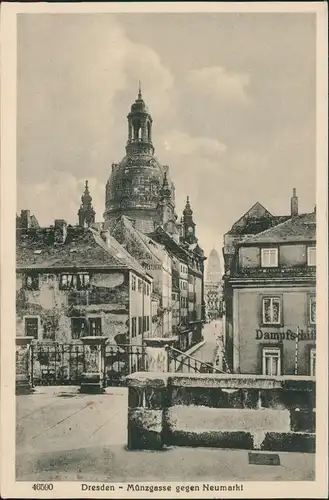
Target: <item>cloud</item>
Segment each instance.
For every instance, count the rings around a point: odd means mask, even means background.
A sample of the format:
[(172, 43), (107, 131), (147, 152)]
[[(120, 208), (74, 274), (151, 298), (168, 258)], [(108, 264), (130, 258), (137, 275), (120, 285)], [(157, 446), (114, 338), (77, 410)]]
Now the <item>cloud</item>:
[(19, 37), (18, 56), (18, 174), (27, 182), (33, 182), (35, 178), (45, 179), (51, 169), (68, 170), (78, 178), (96, 171), (105, 178), (110, 173), (110, 164), (123, 156), (127, 130), (126, 119), (130, 106), (137, 96), (138, 80), (142, 80), (146, 101), (159, 124), (176, 109), (171, 100), (171, 91), (174, 81), (171, 73), (162, 63), (157, 53), (151, 47), (131, 41), (114, 16), (66, 15), (60, 16), (21, 16), (18, 27)]
[(163, 146), (166, 151), (174, 153), (174, 154), (183, 156), (198, 155), (206, 157), (209, 156), (217, 156), (226, 151), (226, 145), (218, 141), (218, 140), (207, 137), (193, 137), (185, 132), (177, 130), (173, 130), (162, 137)]
[[(21, 209), (28, 208), (36, 217), (40, 225), (46, 226), (54, 223), (54, 219), (63, 219), (74, 226), (78, 221), (77, 213), (81, 202), (80, 199), (84, 190), (85, 182), (84, 178), (77, 178), (69, 172), (54, 172), (49, 172), (48, 179), (43, 182), (35, 182), (32, 193), (30, 188), (20, 181), (17, 186), (17, 197), (19, 201), (19, 206)], [(95, 178), (89, 178), (89, 187), (90, 193), (93, 199), (93, 205), (96, 212), (96, 220), (102, 220), (103, 210), (104, 212), (105, 187), (102, 182)]]
[(247, 103), (249, 99), (247, 92), (250, 81), (249, 74), (233, 72), (221, 66), (213, 66), (189, 71), (186, 78), (187, 82), (194, 90), (198, 89), (199, 94), (209, 94), (214, 98)]

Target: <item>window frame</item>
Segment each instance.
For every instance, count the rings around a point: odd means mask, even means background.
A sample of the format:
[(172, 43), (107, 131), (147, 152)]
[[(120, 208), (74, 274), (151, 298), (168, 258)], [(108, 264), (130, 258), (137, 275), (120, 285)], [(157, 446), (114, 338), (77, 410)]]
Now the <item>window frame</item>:
[[(316, 295), (315, 294), (312, 294), (308, 295), (308, 321), (309, 325), (313, 327), (316, 326)], [(312, 319), (312, 307), (311, 307), (313, 299), (315, 302), (315, 319), (313, 322)]]
[(310, 372), (310, 376), (316, 377), (316, 349), (315, 347), (311, 347), (309, 353)]
[(134, 315), (131, 319), (131, 337), (134, 338), (137, 336), (137, 317), (135, 316)]
[[(275, 268), (279, 267), (279, 248), (276, 246), (272, 247), (262, 247), (260, 253), (260, 260), (261, 268)], [(263, 253), (265, 252), (269, 252), (269, 262), (270, 260), (270, 253), (271, 251), (275, 251), (276, 260), (275, 258), (276, 263), (272, 265), (271, 266), (270, 261), (266, 266), (264, 262), (264, 257)]]
[[(261, 295), (260, 308), (260, 324), (263, 326), (269, 326), (278, 327), (283, 326), (283, 298), (282, 294), (271, 294), (266, 295)], [(275, 299), (279, 301), (279, 320), (278, 322), (274, 322), (272, 321), (268, 322), (264, 321), (264, 301), (267, 300), (271, 300)], [(272, 317), (271, 320), (273, 319)]]
[(132, 291), (136, 291), (137, 285), (137, 280), (135, 275), (133, 273), (131, 276), (131, 289)]
[[(24, 325), (24, 336), (27, 337), (33, 337), (34, 340), (39, 340), (41, 330), (40, 327), (40, 323), (41, 323), (39, 315), (26, 315), (23, 317)], [(36, 336), (28, 334), (26, 330), (26, 321), (28, 320), (35, 320), (37, 321), (37, 325)]]
[[(86, 330), (88, 330), (87, 319), (85, 316), (71, 316), (71, 330), (70, 328), (71, 335), (71, 339), (74, 340), (79, 340), (84, 336), (86, 336)], [(81, 320), (83, 320), (84, 324), (84, 335), (81, 335), (81, 334), (77, 337), (73, 336), (73, 321), (78, 319)]]
[[(88, 336), (98, 337), (102, 336), (103, 330), (103, 323), (102, 316), (98, 315), (88, 315), (86, 318), (87, 322), (88, 332)], [(95, 335), (91, 333), (91, 322), (93, 321), (97, 321), (99, 320), (100, 331), (99, 333), (95, 333)]]
[[(307, 246), (307, 266), (310, 267), (316, 267), (316, 245), (311, 245)], [(315, 255), (315, 263), (313, 264), (310, 263), (310, 256), (313, 252)]]
[[(282, 372), (282, 352), (279, 346), (265, 346), (263, 347), (262, 348), (262, 375), (268, 376), (281, 376)], [(278, 362), (277, 367), (278, 367), (276, 375), (274, 375), (266, 373), (266, 359), (272, 352), (272, 354), (276, 353), (277, 355), (272, 356), (273, 358), (277, 358)]]
[[(68, 291), (72, 290), (81, 291), (88, 290), (90, 287), (91, 276), (89, 272), (63, 272), (60, 274), (59, 281), (59, 290), (64, 291)], [(63, 285), (63, 278), (71, 275), (72, 283), (75, 276), (77, 280), (77, 286), (67, 285), (68, 286)], [(81, 276), (88, 276), (88, 281), (87, 285), (83, 284), (82, 286), (82, 283)]]
[[(84, 337), (87, 336), (94, 337), (98, 337), (103, 335), (103, 320), (102, 316), (98, 315), (94, 314), (96, 315), (80, 316), (72, 316), (70, 317), (71, 321), (71, 339), (74, 340), (79, 340)], [(73, 321), (76, 320), (83, 320), (84, 324), (84, 330), (82, 336), (81, 334), (77, 337), (73, 336)], [(93, 334), (91, 331), (91, 322), (94, 321), (98, 321), (99, 319), (100, 325), (100, 332)]]
[[(39, 291), (40, 289), (40, 277), (39, 273), (33, 272), (26, 272), (24, 275), (24, 289), (30, 291)], [(27, 285), (27, 282), (28, 278), (31, 278), (32, 282), (32, 285), (30, 286)], [(33, 285), (33, 282), (34, 283), (36, 284)]]

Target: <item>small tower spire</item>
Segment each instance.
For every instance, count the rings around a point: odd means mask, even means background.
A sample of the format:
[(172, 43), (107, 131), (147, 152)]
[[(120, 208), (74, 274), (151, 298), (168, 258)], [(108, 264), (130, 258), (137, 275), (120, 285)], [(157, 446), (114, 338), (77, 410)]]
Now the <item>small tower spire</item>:
[(85, 182), (85, 187), (84, 192), (81, 197), (81, 204), (78, 213), (79, 221), (79, 225), (83, 227), (89, 227), (89, 225), (95, 222), (95, 212), (92, 205), (92, 198), (89, 192), (88, 179)]
[(138, 100), (142, 100), (142, 94), (141, 81), (139, 80), (138, 95)]

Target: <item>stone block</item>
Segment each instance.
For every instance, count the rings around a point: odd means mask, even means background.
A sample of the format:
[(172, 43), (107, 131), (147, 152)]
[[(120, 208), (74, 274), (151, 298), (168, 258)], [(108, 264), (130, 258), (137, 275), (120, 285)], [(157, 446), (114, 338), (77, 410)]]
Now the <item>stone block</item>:
[(129, 408), (140, 408), (157, 409), (161, 409), (165, 406), (166, 402), (166, 392), (165, 388), (161, 387), (153, 387), (144, 386), (140, 387), (129, 387), (128, 394), (128, 404)]
[(309, 432), (314, 433), (316, 426), (316, 415), (313, 410), (297, 409), (290, 410), (291, 430), (295, 432)]
[(253, 449), (253, 439), (250, 432), (240, 431), (198, 431), (176, 430), (168, 433), (168, 440), (167, 444), (174, 446), (208, 447), (219, 448), (245, 449), (248, 450)]
[(16, 395), (22, 395), (31, 393), (32, 391), (31, 383), (30, 382), (29, 377), (24, 374), (17, 374), (16, 377)]
[(170, 408), (166, 412), (166, 423), (170, 431), (198, 431), (203, 430), (215, 431), (218, 429), (225, 431), (249, 431), (252, 433), (255, 431), (290, 431), (290, 415), (288, 410), (270, 410), (262, 409), (260, 410), (246, 409), (211, 408), (203, 406), (175, 406)]
[(280, 458), (278, 454), (268, 453), (261, 453), (249, 452), (248, 455), (248, 461), (250, 465), (263, 465), (280, 466)]
[(87, 372), (89, 373), (84, 373), (81, 375), (80, 388), (80, 392), (83, 393), (101, 393), (103, 390), (103, 383), (102, 378), (100, 373), (91, 373)]
[(315, 453), (316, 444), (315, 433), (289, 432), (285, 433), (279, 432), (267, 432), (263, 441), (261, 445), (261, 450), (272, 451), (283, 451), (306, 453)]
[(134, 409), (128, 409), (128, 450), (160, 450), (164, 447), (162, 419), (162, 410)]

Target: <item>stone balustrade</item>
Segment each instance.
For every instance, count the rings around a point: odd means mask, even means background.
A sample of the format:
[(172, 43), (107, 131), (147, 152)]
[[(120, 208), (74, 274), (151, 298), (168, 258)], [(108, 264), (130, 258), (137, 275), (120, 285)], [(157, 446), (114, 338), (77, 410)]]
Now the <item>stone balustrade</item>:
[(311, 377), (273, 377), (245, 375), (154, 373), (136, 373), (127, 377), (127, 384), (129, 388), (128, 431), (128, 449), (155, 449), (159, 450), (171, 445), (180, 446), (197, 446), (264, 450), (271, 451), (292, 451), (315, 452), (315, 380)]

